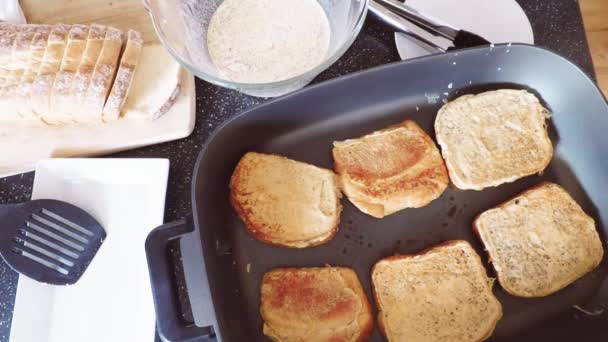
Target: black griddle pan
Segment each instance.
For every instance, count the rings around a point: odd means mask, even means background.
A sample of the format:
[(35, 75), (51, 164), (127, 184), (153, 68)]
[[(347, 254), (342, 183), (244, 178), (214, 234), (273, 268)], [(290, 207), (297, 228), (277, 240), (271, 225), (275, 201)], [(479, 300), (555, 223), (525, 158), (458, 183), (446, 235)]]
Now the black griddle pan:
[[(259, 289), (263, 274), (273, 268), (336, 265), (352, 267), (361, 281), (376, 314), (370, 286), (370, 270), (377, 260), (398, 253), (415, 253), (447, 240), (464, 239), (470, 242), (482, 257), (491, 277), (494, 272), (479, 241), (472, 231), (472, 223), (476, 215), (543, 181), (552, 181), (562, 185), (595, 220), (602, 239), (606, 242), (608, 215), (608, 104), (595, 84), (577, 67), (567, 60), (545, 49), (526, 45), (510, 44), (451, 52), (383, 66), (320, 84), (266, 103), (239, 114), (218, 128), (202, 149), (195, 167), (192, 188), (193, 217), (156, 228), (149, 236), (146, 247), (160, 335), (170, 341), (198, 340), (249, 341), (269, 341), (262, 333), (262, 321), (259, 311)], [(363, 214), (344, 197), (340, 228), (335, 238), (322, 246), (298, 250), (272, 246), (252, 239), (229, 204), (229, 179), (240, 157), (248, 151), (282, 154), (290, 158), (328, 168), (332, 167), (331, 142), (356, 137), (407, 119), (413, 119), (434, 138), (433, 125), (436, 113), (443, 103), (459, 96), (500, 88), (526, 89), (536, 94), (552, 113), (548, 130), (555, 149), (553, 160), (543, 174), (526, 177), (515, 182), (480, 191), (463, 191), (450, 186), (440, 198), (423, 208), (403, 210), (380, 220)], [(503, 306), (504, 314), (491, 339), (499, 341), (608, 341), (608, 296), (607, 265), (605, 260), (597, 269), (556, 294), (541, 299), (526, 299), (510, 296), (496, 283), (494, 292)], [(181, 321), (166, 250), (167, 241), (180, 238), (185, 274), (196, 325)], [(384, 341), (375, 324), (371, 341)]]

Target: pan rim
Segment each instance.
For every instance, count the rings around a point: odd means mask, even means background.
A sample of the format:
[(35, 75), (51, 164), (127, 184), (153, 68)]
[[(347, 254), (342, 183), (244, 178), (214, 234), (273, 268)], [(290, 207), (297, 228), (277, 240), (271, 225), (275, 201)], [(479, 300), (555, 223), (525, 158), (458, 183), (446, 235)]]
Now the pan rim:
[(597, 94), (604, 100), (604, 102), (608, 107), (608, 100), (604, 95), (597, 84), (585, 72), (582, 68), (563, 56), (547, 48), (525, 43), (502, 43), (500, 44), (492, 44), (488, 46), (463, 49), (445, 53), (437, 53), (430, 55), (423, 56), (403, 61), (398, 61), (359, 71), (315, 84), (294, 92), (265, 102), (246, 109), (227, 119), (214, 129), (201, 148), (198, 155), (193, 170), (193, 176), (191, 186), (191, 204), (195, 225), (195, 229), (198, 230), (198, 214), (196, 210), (196, 186), (199, 181), (199, 175), (195, 171), (199, 169), (201, 164), (210, 145), (225, 128), (241, 118), (261, 109), (306, 93), (322, 88), (335, 85), (344, 82), (348, 82), (352, 79), (368, 73), (377, 72), (406, 65), (417, 63), (423, 60), (431, 60), (437, 58), (445, 58), (446, 55), (456, 55), (473, 51), (488, 50), (504, 47), (514, 47), (526, 49), (537, 50), (564, 61), (575, 70), (584, 76), (585, 81), (590, 82)]
[[(548, 49), (527, 44), (512, 44), (506, 43), (493, 46), (481, 47), (421, 57), (406, 61), (400, 61), (360, 71), (341, 77), (323, 82), (293, 93), (246, 109), (221, 123), (209, 136), (201, 148), (194, 167), (191, 187), (191, 196), (192, 214), (194, 221), (194, 230), (198, 233), (197, 240), (201, 243), (198, 237), (205, 231), (205, 227), (199, 227), (205, 220), (205, 214), (199, 211), (201, 197), (204, 201), (206, 197), (197, 191), (206, 178), (206, 174), (200, 174), (201, 168), (207, 168), (209, 161), (209, 151), (215, 149), (218, 145), (212, 146), (230, 126), (242, 120), (247, 120), (263, 113), (267, 106), (274, 106), (279, 103), (293, 101), (293, 97), (303, 96), (313, 94), (318, 94), (319, 90), (326, 87), (341, 88), (358, 77), (362, 77), (368, 73), (372, 74), (382, 72), (389, 72), (409, 67), (422, 61), (429, 64), (436, 59), (442, 60), (459, 54), (470, 53), (482, 53), (496, 49), (519, 49), (524, 52), (530, 51), (538, 56), (550, 58), (558, 63), (562, 64), (565, 69), (582, 76), (581, 85), (593, 86), (589, 90), (589, 96), (601, 100), (599, 105), (605, 107), (608, 113), (608, 101), (595, 82), (578, 66), (563, 56)], [(214, 309), (218, 314), (222, 309), (217, 307)], [(218, 327), (221, 331), (222, 325), (218, 319)], [(595, 93), (590, 91), (595, 87)], [(324, 119), (320, 116), (321, 121)]]

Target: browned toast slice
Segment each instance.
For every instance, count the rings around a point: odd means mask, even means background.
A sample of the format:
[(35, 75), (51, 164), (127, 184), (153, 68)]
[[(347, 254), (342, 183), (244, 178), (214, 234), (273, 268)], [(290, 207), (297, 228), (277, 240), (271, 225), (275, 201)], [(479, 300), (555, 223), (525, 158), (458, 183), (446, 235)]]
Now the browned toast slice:
[(440, 154), (432, 139), (413, 121), (408, 120), (401, 123), (359, 138), (334, 143), (333, 154), (335, 171), (339, 176), (341, 189), (353, 204), (369, 215), (380, 218), (406, 208), (416, 208), (424, 206), (440, 196), (449, 184), (448, 174)]
[(264, 323), (263, 330), (265, 335), (278, 342), (286, 341), (345, 342), (360, 342), (367, 341), (373, 326), (373, 318), (368, 300), (354, 271), (348, 268), (340, 267), (324, 267), (320, 268), (289, 268), (275, 269), (265, 274), (262, 281), (260, 310)]
[(389, 342), (416, 341), (451, 341), (468, 342), (481, 341), (490, 337), (498, 320), (502, 317), (502, 306), (492, 293), (492, 280), (488, 277), (479, 256), (467, 241), (449, 241), (416, 255), (397, 255), (383, 259), (376, 263), (372, 271), (372, 282), (374, 294), (378, 309), (378, 322), (380, 329)]
[(341, 195), (337, 183), (337, 178), (332, 171), (301, 162), (288, 159), (282, 156), (248, 152), (240, 160), (231, 178), (231, 201), (238, 215), (245, 224), (247, 230), (257, 239), (272, 244), (296, 248), (302, 248), (322, 244), (333, 238), (338, 228), (341, 209), (340, 200)]
[(487, 250), (501, 286), (512, 295), (524, 297), (542, 297), (556, 292), (570, 284), (598, 266), (603, 257), (603, 247), (593, 219), (587, 215), (569, 194), (556, 183), (543, 183), (528, 190), (499, 206), (484, 212), (475, 220), (474, 226)]
[(548, 111), (543, 107), (537, 97), (524, 90), (501, 89), (474, 95), (462, 96), (446, 104), (439, 110), (435, 122), (435, 132), (452, 181), (458, 188), (480, 190), (487, 187), (492, 187), (543, 171), (549, 163), (553, 154), (553, 147), (547, 132)]

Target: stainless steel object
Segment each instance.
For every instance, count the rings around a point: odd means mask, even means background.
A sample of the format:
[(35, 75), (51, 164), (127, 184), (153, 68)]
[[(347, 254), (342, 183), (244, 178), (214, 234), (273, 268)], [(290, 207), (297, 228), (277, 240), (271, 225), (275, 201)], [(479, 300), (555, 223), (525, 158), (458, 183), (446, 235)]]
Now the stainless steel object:
[[(396, 20), (399, 18), (406, 20), (414, 24), (432, 34), (452, 41), (453, 46), (449, 47), (448, 50), (453, 49), (472, 47), (489, 44), (488, 40), (472, 32), (457, 28), (439, 19), (420, 12), (413, 8), (403, 3), (393, 0), (370, 0), (370, 10), (386, 23), (402, 32), (442, 51), (443, 49), (429, 40), (418, 34), (413, 33), (411, 29), (407, 28), (403, 21)], [(390, 15), (385, 9), (395, 15)]]

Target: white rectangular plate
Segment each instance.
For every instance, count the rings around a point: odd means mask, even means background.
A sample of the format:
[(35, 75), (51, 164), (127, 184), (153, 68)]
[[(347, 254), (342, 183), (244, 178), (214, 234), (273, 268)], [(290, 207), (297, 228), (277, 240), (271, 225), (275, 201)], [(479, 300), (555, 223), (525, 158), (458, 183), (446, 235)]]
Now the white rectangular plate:
[(167, 159), (47, 159), (37, 163), (32, 199), (57, 199), (79, 206), (94, 216), (105, 228), (107, 237), (94, 259), (79, 281), (71, 286), (55, 286), (42, 284), (23, 276), (19, 278), (10, 338), (10, 342), (63, 342), (154, 341), (155, 318), (144, 246), (144, 242), (150, 230), (162, 224), (163, 219), (169, 164)]

